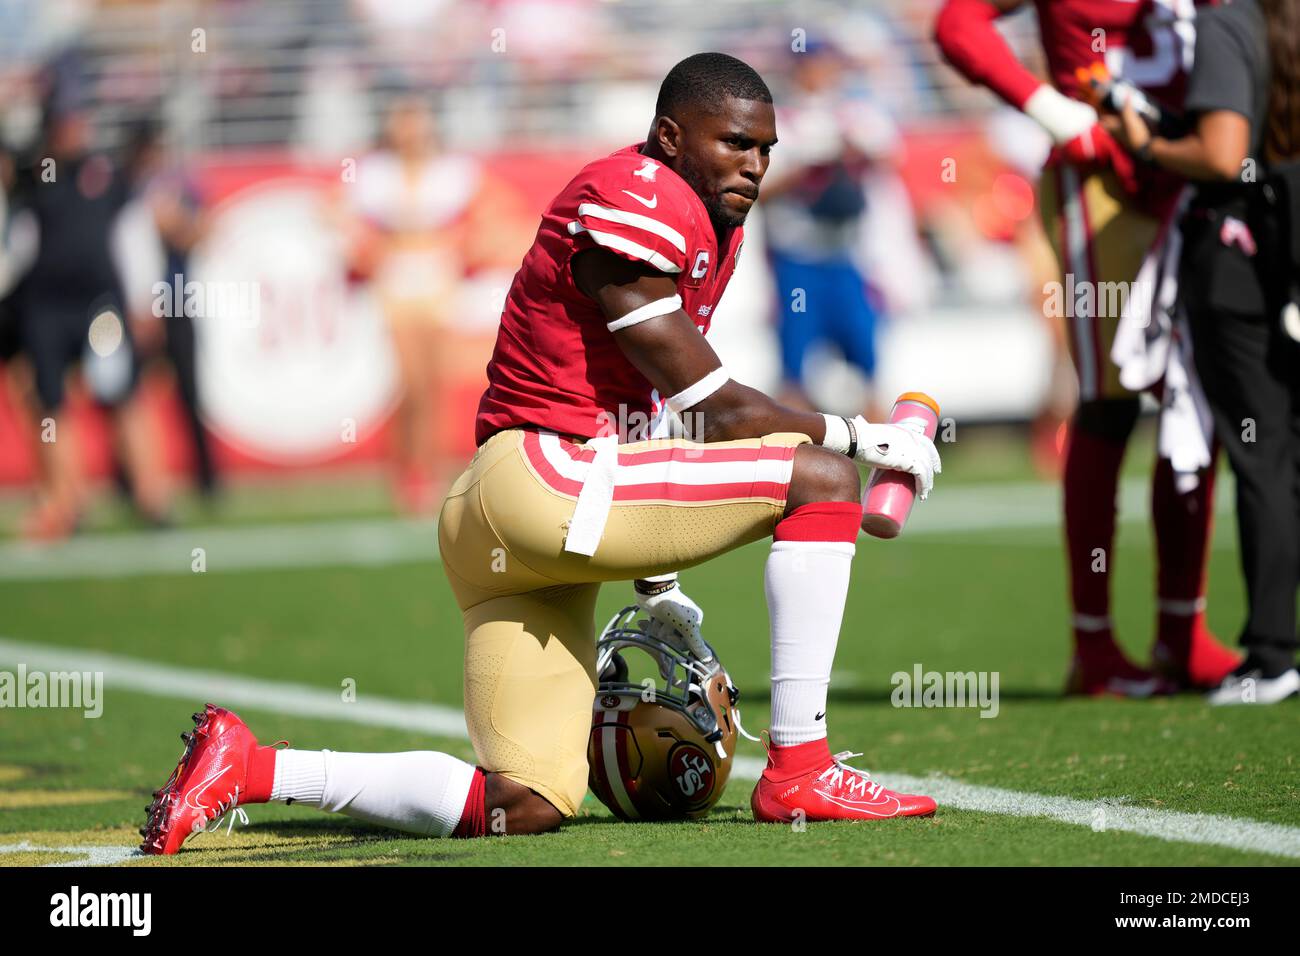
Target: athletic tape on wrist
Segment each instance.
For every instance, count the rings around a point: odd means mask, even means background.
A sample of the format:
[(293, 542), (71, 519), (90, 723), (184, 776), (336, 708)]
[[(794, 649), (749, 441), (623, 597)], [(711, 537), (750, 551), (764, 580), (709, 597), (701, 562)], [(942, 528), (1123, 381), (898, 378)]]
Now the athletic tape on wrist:
[(855, 444), (851, 423), (845, 418), (835, 415), (823, 414), (826, 423), (825, 434), (822, 442), (822, 446), (839, 453), (849, 455), (851, 444)]
[(666, 400), (667, 406), (675, 413), (679, 414), (702, 401), (720, 389), (730, 378), (724, 367), (720, 366), (692, 385)]
[(612, 332), (620, 330), (659, 316), (670, 314), (682, 308), (682, 300), (680, 295), (675, 295), (648, 303), (626, 314), (620, 318), (607, 323), (607, 328)]

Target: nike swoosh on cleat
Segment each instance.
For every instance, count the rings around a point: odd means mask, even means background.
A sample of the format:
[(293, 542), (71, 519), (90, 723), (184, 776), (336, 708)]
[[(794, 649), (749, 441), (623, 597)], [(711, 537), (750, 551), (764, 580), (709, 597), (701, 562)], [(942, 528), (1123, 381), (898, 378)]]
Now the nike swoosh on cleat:
[(825, 716), (825, 712), (818, 712), (814, 719), (817, 721), (823, 720)]
[(655, 209), (657, 205), (657, 194), (653, 195), (650, 200), (646, 200), (644, 197), (626, 190), (621, 190), (626, 194), (637, 200), (650, 209)]
[(844, 809), (859, 813), (865, 816), (886, 817), (896, 816), (901, 810), (901, 803), (897, 797), (891, 796), (868, 804), (861, 801), (846, 800), (835, 796), (822, 790), (816, 790), (819, 796), (831, 803)]
[(231, 769), (230, 765), (225, 765), (210, 775), (196, 788), (188, 792), (186, 796), (186, 807), (206, 812), (210, 808), (203, 804), (196, 802), (196, 798), (200, 796), (222, 776)]

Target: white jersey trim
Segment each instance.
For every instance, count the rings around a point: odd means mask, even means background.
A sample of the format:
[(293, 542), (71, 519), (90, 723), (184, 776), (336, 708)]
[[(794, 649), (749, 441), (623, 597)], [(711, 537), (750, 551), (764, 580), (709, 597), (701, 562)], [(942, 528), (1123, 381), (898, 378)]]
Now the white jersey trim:
[(627, 328), (656, 317), (673, 313), (682, 308), (682, 298), (676, 294), (646, 304), (607, 324), (607, 328), (612, 332)]
[(648, 263), (663, 272), (671, 274), (681, 272), (681, 267), (673, 263), (661, 254), (617, 235), (588, 229), (576, 220), (568, 223), (568, 230), (572, 236), (585, 232), (600, 245), (619, 251)]
[(659, 220), (637, 213), (602, 206), (592, 203), (583, 203), (578, 206), (578, 216), (596, 218), (618, 223), (647, 231), (671, 242), (684, 255), (686, 251), (685, 239), (681, 233)]

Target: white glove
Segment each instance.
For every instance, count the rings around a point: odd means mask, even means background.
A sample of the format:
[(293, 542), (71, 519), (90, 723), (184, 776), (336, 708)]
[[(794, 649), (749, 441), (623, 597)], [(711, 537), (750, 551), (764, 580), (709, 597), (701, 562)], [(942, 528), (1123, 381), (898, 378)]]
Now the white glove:
[(638, 606), (648, 615), (647, 632), (653, 637), (690, 654), (703, 662), (713, 661), (714, 652), (701, 635), (703, 610), (681, 590), (674, 576), (670, 578), (651, 579), (644, 583), (653, 586), (657, 593), (650, 594), (643, 593), (643, 582), (638, 582), (635, 587)]
[(1023, 112), (1036, 121), (1047, 131), (1056, 145), (1063, 145), (1083, 134), (1099, 122), (1097, 111), (1089, 104), (1067, 97), (1049, 84), (1042, 84), (1025, 102)]
[(926, 499), (933, 486), (934, 475), (941, 472), (941, 460), (933, 441), (925, 435), (897, 425), (868, 423), (860, 414), (853, 421), (857, 439), (856, 460), (869, 466), (909, 473), (915, 476), (918, 496), (922, 500)]

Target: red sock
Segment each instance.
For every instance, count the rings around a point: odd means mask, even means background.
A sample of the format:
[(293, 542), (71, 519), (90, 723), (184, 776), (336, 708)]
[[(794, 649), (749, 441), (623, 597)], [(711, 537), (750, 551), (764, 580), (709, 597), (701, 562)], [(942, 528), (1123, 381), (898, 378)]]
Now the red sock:
[(1176, 656), (1185, 659), (1197, 626), (1203, 627), (1203, 601), (1206, 561), (1212, 529), (1214, 471), (1212, 467), (1202, 472), (1197, 487), (1186, 494), (1178, 491), (1171, 463), (1166, 459), (1158, 459), (1151, 498), (1158, 559), (1158, 596), (1160, 604), (1157, 640)]
[(247, 792), (241, 795), (240, 803), (264, 803), (270, 800), (274, 784), (277, 748), (273, 746), (258, 746), (250, 755), (247, 773)]
[(783, 779), (801, 774), (817, 768), (829, 765), (831, 758), (827, 739), (823, 738), (783, 747), (769, 743), (768, 756), (772, 778)]
[(815, 502), (802, 505), (776, 524), (773, 537), (777, 541), (790, 540), (824, 542), (840, 542), (855, 543), (859, 534), (864, 510), (859, 502)]
[(459, 823), (451, 835), (455, 838), (472, 838), (485, 836), (486, 831), (485, 783), (486, 773), (481, 767), (476, 767)]
[(1112, 566), (1116, 511), (1115, 503), (1118, 475), (1125, 447), (1102, 439), (1076, 427), (1071, 430), (1065, 466), (1064, 491), (1065, 526), (1073, 611), (1075, 615), (1074, 635), (1076, 648), (1093, 638), (1110, 638), (1109, 576)]

